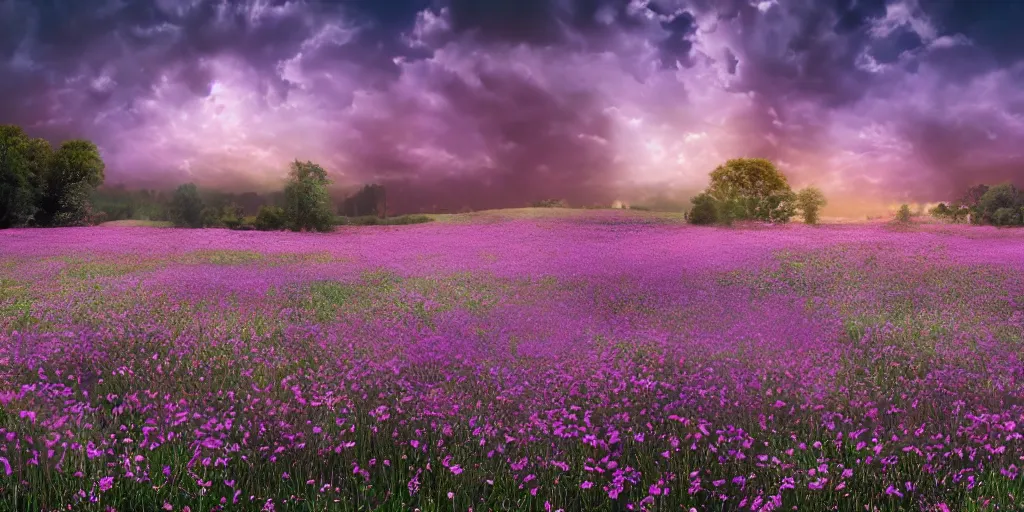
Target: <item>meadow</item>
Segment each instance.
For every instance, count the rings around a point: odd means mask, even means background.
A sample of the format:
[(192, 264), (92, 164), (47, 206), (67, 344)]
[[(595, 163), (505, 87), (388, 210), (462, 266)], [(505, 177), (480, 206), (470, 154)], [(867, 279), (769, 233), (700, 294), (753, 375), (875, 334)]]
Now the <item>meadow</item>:
[(451, 215), (422, 225), (343, 227), (330, 234), (271, 233), (114, 226), (0, 231), (0, 510), (170, 511), (259, 510), (295, 511), (680, 510), (936, 511), (1021, 510), (1024, 505), (1024, 232), (985, 227), (882, 224), (714, 228), (689, 227), (673, 216), (630, 212)]

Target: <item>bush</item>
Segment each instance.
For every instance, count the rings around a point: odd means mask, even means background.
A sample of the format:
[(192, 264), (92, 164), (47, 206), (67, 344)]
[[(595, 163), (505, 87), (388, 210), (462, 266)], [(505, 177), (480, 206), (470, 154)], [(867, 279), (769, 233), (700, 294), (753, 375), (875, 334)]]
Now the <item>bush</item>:
[(692, 199), (693, 206), (689, 213), (688, 218), (689, 222), (696, 225), (711, 225), (719, 222), (719, 203), (706, 192), (698, 195)]
[(432, 222), (433, 219), (425, 215), (404, 215), (385, 219), (387, 225), (408, 225)]
[(425, 215), (405, 215), (401, 216), (386, 218), (382, 218), (374, 216), (346, 217), (338, 217), (336, 220), (336, 225), (360, 226), (391, 225), (407, 225), (433, 222), (432, 218)]
[(237, 205), (232, 204), (222, 208), (220, 219), (220, 224), (232, 230), (239, 230), (245, 228), (245, 219), (244, 210)]
[(567, 203), (563, 200), (557, 199), (546, 199), (544, 200), (536, 201), (530, 204), (531, 207), (538, 208), (566, 208), (568, 207)]
[(1014, 208), (1004, 207), (996, 210), (992, 215), (992, 225), (1004, 227), (1022, 225), (1021, 212)]
[(945, 219), (950, 218), (952, 214), (952, 210), (944, 203), (940, 203), (928, 211), (929, 215), (935, 218), (941, 219)]
[(263, 231), (267, 231), (282, 230), (286, 228), (286, 220), (284, 210), (280, 207), (264, 205), (260, 207), (258, 213), (253, 222), (255, 229)]
[(223, 227), (221, 211), (217, 208), (213, 207), (204, 207), (201, 212), (201, 227), (212, 228), (218, 228)]
[(910, 223), (912, 215), (909, 205), (903, 203), (896, 214), (895, 220), (900, 223)]

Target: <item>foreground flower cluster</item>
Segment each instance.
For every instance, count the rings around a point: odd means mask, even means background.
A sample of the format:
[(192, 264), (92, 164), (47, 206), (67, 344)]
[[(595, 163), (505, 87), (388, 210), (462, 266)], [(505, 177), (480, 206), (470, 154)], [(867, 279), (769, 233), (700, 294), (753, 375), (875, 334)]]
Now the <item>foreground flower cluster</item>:
[(1024, 236), (985, 228), (918, 228), (900, 233), (878, 226), (709, 230), (598, 213), (577, 217), (345, 230), (330, 235), (126, 228), (0, 232), (0, 510), (823, 510), (1021, 510), (1024, 498)]

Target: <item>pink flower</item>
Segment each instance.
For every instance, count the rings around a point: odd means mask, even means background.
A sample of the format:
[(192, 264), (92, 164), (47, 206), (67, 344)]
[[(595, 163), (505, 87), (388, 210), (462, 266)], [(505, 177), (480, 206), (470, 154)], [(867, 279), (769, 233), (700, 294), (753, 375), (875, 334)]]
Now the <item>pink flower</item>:
[(904, 495), (895, 487), (891, 485), (885, 491), (886, 495), (891, 496), (896, 496), (900, 498), (904, 497)]
[(593, 483), (589, 481), (585, 481), (581, 483), (580, 487), (583, 489), (588, 489), (592, 487), (593, 487)]
[(114, 477), (105, 477), (100, 479), (99, 484), (99, 488), (101, 492), (105, 492), (112, 488), (114, 480)]
[(8, 459), (3, 457), (0, 457), (0, 465), (4, 466), (4, 471), (6, 476), (10, 476), (12, 474), (12, 470)]

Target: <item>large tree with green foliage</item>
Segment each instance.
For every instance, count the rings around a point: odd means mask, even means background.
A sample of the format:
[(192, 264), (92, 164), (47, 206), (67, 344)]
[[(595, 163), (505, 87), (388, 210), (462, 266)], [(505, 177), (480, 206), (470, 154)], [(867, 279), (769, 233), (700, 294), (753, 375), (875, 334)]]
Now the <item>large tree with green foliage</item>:
[(976, 209), (982, 223), (1003, 226), (1020, 225), (1022, 221), (1020, 213), (1021, 209), (1024, 205), (1024, 195), (1012, 184), (1007, 183), (990, 187), (978, 200)]
[(796, 193), (796, 207), (801, 213), (806, 224), (817, 224), (819, 217), (820, 209), (828, 204), (823, 192), (815, 187), (807, 187)]
[(303, 163), (297, 160), (292, 163), (285, 189), (285, 216), (289, 228), (295, 231), (333, 231), (334, 219), (327, 190), (330, 181), (325, 170), (319, 165), (309, 161)]
[(720, 206), (720, 211), (725, 221), (740, 220), (758, 220), (772, 222), (787, 222), (795, 213), (795, 196), (786, 178), (769, 160), (756, 158), (731, 159), (711, 172), (711, 182), (707, 192)]
[(172, 197), (169, 209), (169, 218), (174, 225), (179, 227), (200, 228), (204, 226), (203, 217), (204, 203), (195, 184), (190, 183), (178, 186)]
[(36, 215), (45, 184), (45, 178), (52, 158), (52, 148), (45, 139), (30, 139), (20, 127), (12, 125), (0, 126), (0, 228), (30, 225), (37, 222)]
[(49, 160), (49, 168), (44, 180), (45, 187), (40, 204), (40, 214), (44, 224), (59, 226), (81, 225), (87, 222), (90, 212), (90, 197), (94, 190), (103, 182), (105, 166), (96, 145), (88, 140), (76, 139), (63, 142)]

